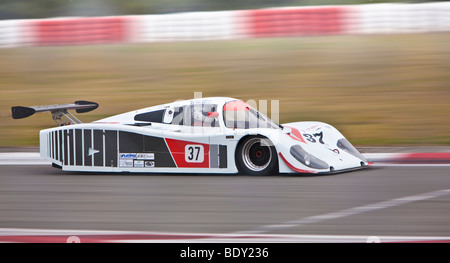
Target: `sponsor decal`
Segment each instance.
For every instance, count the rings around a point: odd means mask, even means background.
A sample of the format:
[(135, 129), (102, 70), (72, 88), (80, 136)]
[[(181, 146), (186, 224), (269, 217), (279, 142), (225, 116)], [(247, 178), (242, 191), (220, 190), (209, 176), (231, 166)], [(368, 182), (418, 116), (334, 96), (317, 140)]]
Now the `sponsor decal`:
[(133, 167), (138, 168), (151, 167), (155, 167), (155, 161), (154, 163), (155, 154), (153, 153), (120, 153), (119, 156), (119, 166), (122, 167)]
[(120, 167), (133, 167), (133, 160), (125, 159), (120, 159), (119, 164)]
[(120, 153), (119, 157), (121, 158), (119, 159), (137, 159), (137, 154), (135, 153)]
[(138, 153), (136, 159), (154, 160), (154, 153)]
[(120, 153), (119, 158), (122, 159), (139, 159), (154, 160), (154, 153)]
[(144, 160), (134, 160), (134, 167), (137, 168), (143, 168), (144, 166)]
[(145, 163), (145, 167), (155, 167), (155, 162), (153, 161), (144, 161)]

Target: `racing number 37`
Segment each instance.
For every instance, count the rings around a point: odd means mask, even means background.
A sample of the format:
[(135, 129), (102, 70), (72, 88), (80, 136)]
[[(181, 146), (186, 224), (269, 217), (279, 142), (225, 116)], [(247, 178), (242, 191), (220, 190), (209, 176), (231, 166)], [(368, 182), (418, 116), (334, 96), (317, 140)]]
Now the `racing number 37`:
[(203, 145), (186, 145), (185, 148), (185, 160), (186, 162), (201, 163), (204, 161), (204, 149)]
[(316, 143), (316, 141), (315, 137), (318, 138), (319, 143), (324, 144), (323, 137), (323, 132), (319, 132), (321, 133), (314, 133), (313, 135), (304, 133), (303, 136), (305, 136), (307, 140), (313, 143)]

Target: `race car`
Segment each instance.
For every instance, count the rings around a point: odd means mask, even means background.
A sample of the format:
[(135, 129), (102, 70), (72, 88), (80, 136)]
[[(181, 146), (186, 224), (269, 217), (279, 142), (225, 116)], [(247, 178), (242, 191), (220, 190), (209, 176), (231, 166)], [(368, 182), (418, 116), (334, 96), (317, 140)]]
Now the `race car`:
[(58, 127), (40, 130), (40, 157), (51, 161), (55, 167), (68, 171), (134, 173), (203, 173), (263, 175), (283, 173), (323, 174), (340, 172), (368, 167), (368, 162), (360, 152), (334, 127), (322, 122), (295, 122), (279, 125), (244, 101), (225, 97), (214, 97), (178, 101), (128, 112), (89, 123), (83, 123), (67, 111), (74, 110), (78, 113), (88, 112), (98, 108), (98, 103), (86, 101), (77, 101), (71, 104), (48, 105), (31, 107), (12, 106), (12, 118), (18, 119), (30, 116), (37, 112), (50, 111)]

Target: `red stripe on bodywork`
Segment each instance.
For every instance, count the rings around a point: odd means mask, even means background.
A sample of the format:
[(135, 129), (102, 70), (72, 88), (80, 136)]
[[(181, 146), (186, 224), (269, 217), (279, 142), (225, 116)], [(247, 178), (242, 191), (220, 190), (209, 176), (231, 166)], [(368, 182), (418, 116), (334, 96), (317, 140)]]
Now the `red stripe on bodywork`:
[[(165, 138), (167, 144), (171, 153), (173, 158), (175, 161), (178, 168), (209, 168), (209, 144), (180, 140)], [(204, 149), (204, 157), (203, 162), (199, 163), (193, 162), (186, 162), (185, 149), (186, 145), (202, 145)]]
[(288, 136), (295, 140), (302, 142), (306, 144), (306, 142), (303, 138), (303, 137), (299, 131), (298, 129), (288, 126), (284, 126), (291, 129), (291, 132), (286, 134), (288, 135)]
[(305, 170), (297, 168), (287, 161), (283, 155), (281, 154), (283, 153), (279, 153), (279, 155), (289, 168), (293, 170), (294, 171), (301, 173), (311, 173), (315, 174), (319, 172), (309, 170)]

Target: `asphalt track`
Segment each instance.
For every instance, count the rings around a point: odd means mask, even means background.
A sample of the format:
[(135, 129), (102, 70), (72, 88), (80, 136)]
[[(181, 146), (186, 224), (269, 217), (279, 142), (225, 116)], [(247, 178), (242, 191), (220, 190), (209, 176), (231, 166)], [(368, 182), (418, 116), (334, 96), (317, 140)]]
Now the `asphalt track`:
[(48, 166), (38, 165), (0, 165), (0, 229), (47, 229), (152, 231), (178, 233), (240, 233), (296, 235), (333, 235), (450, 237), (450, 166), (416, 166), (373, 167), (364, 170), (325, 176), (303, 176), (279, 175), (264, 177), (240, 175), (187, 175), (153, 174), (139, 175), (85, 174), (66, 172)]

